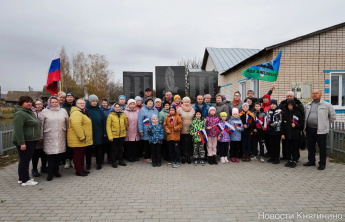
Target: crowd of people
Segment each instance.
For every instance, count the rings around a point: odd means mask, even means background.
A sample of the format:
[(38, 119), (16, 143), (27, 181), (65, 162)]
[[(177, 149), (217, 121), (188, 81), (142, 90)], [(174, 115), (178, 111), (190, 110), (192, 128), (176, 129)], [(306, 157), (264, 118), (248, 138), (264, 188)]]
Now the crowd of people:
[[(58, 167), (62, 164), (66, 169), (74, 168), (77, 176), (88, 176), (92, 167), (92, 155), (96, 157), (95, 169), (101, 170), (104, 163), (111, 164), (113, 168), (127, 165), (124, 160), (135, 162), (142, 158), (154, 167), (162, 167), (162, 158), (167, 161), (169, 166), (176, 168), (185, 163), (204, 166), (206, 161), (210, 165), (217, 165), (219, 160), (222, 164), (230, 163), (249, 162), (255, 160), (277, 164), (282, 160), (287, 160), (285, 167), (295, 168), (300, 157), (299, 148), (304, 148), (307, 140), (308, 152), (308, 162), (303, 166), (315, 166), (315, 146), (317, 142), (320, 152), (319, 171), (326, 168), (326, 140), (330, 122), (335, 121), (335, 112), (332, 105), (322, 100), (321, 90), (313, 90), (312, 101), (304, 106), (295, 96), (293, 92), (288, 92), (285, 99), (278, 104), (277, 100), (271, 98), (274, 86), (261, 98), (254, 98), (254, 91), (248, 90), (246, 99), (242, 102), (240, 92), (235, 92), (231, 102), (227, 103), (224, 95), (218, 94), (214, 98), (216, 103), (212, 104), (210, 95), (198, 95), (194, 105), (189, 97), (182, 98), (178, 95), (173, 96), (171, 92), (166, 92), (163, 99), (153, 97), (151, 89), (146, 88), (144, 98), (137, 96), (133, 99), (127, 99), (125, 95), (120, 95), (117, 102), (110, 107), (107, 99), (100, 100), (96, 95), (89, 95), (87, 102), (83, 99), (75, 100), (73, 93), (60, 92), (55, 96), (50, 97), (45, 108), (42, 100), (33, 101), (29, 96), (22, 96), (15, 107), (13, 140), (18, 150), (20, 159), (18, 167), (19, 183), (23, 186), (30, 186), (38, 184), (29, 174), (29, 165), (32, 161), (32, 177), (39, 177), (38, 163), (41, 159), (41, 173), (47, 173), (47, 181), (61, 177)], [(281, 144), (283, 157), (279, 157)]]

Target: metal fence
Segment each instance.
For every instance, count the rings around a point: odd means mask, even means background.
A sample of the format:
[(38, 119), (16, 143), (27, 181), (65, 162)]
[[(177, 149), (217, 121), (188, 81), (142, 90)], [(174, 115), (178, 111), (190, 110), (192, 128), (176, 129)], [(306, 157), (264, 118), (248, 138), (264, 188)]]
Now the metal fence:
[(16, 148), (13, 143), (12, 141), (13, 133), (13, 124), (12, 122), (8, 122), (6, 123), (0, 123), (0, 155), (4, 154), (2, 153)]
[(345, 162), (345, 151), (344, 147), (345, 135), (345, 123), (343, 122), (335, 122), (330, 124), (330, 129), (327, 140), (327, 152), (328, 156), (334, 159), (341, 160), (339, 161)]

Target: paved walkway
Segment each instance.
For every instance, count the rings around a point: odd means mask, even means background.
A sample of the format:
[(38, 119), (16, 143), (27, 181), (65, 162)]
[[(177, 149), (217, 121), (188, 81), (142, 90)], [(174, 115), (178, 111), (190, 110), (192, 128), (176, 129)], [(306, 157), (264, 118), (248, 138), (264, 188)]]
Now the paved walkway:
[[(97, 171), (94, 166), (89, 176), (85, 178), (75, 176), (73, 169), (60, 170), (62, 177), (46, 182), (46, 174), (35, 180), (40, 183), (33, 187), (22, 187), (17, 184), (17, 163), (0, 170), (0, 221), (7, 221), (158, 221), (250, 221), (259, 221), (271, 218), (282, 219), (289, 218), (285, 221), (329, 221), (329, 216), (336, 217), (331, 221), (345, 221), (345, 165), (327, 162), (326, 170), (318, 171), (316, 167), (303, 167), (302, 163), (306, 161), (307, 152), (303, 151), (297, 168), (293, 169), (284, 167), (285, 161), (278, 165), (256, 161), (248, 163), (238, 163), (220, 164), (216, 166), (195, 166), (186, 164), (176, 169), (167, 166), (165, 161), (163, 166), (155, 169), (143, 161), (114, 169), (109, 165), (105, 165), (102, 170)], [(326, 214), (324, 219), (318, 219), (315, 214)]]

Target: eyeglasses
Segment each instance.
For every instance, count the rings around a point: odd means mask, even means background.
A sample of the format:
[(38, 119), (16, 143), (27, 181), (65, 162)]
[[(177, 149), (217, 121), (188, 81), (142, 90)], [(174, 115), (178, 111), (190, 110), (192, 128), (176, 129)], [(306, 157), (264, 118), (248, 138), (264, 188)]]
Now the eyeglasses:
[(39, 103), (34, 105), (38, 106), (41, 106), (43, 104)]

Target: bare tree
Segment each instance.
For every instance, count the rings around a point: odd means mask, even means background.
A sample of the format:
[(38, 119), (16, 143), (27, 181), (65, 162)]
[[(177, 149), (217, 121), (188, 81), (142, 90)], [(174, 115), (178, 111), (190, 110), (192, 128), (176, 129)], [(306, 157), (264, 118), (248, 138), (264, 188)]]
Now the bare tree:
[(184, 58), (182, 57), (177, 63), (178, 66), (185, 66), (186, 71), (185, 72), (185, 90), (186, 96), (189, 96), (189, 69), (200, 69), (202, 64), (202, 59), (198, 58), (199, 57), (189, 58)]
[(122, 94), (123, 92), (123, 86), (122, 82), (119, 81), (121, 80), (117, 80), (116, 82), (111, 81), (108, 86), (108, 95), (109, 101), (113, 102), (117, 101), (118, 96)]

